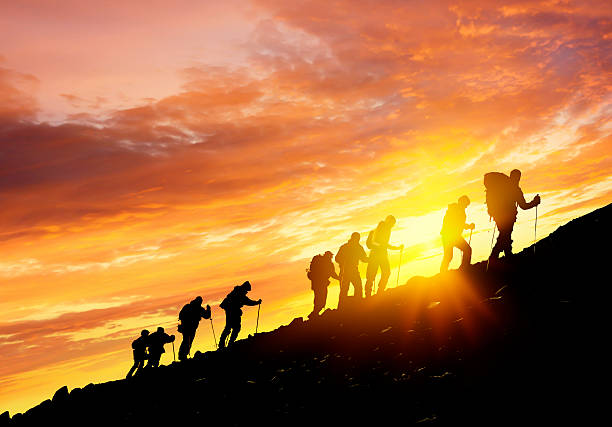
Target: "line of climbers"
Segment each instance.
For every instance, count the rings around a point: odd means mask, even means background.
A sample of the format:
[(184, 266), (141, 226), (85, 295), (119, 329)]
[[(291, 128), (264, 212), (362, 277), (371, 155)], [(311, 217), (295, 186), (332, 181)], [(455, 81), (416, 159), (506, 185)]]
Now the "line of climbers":
[[(125, 378), (129, 378), (138, 373), (144, 368), (153, 368), (158, 367), (161, 356), (165, 352), (164, 345), (175, 341), (175, 336), (166, 334), (163, 327), (158, 327), (156, 332), (150, 334), (146, 329), (141, 332), (141, 336), (132, 342), (134, 363)], [(252, 289), (249, 280), (242, 284), (235, 287), (223, 300), (219, 306), (226, 312), (226, 323), (218, 344), (219, 348), (224, 348), (233, 343), (236, 339), (241, 329), (242, 307), (260, 305), (263, 300), (254, 301), (247, 297), (247, 293)], [(187, 360), (201, 319), (210, 319), (212, 328), (211, 308), (209, 304), (202, 308), (203, 298), (199, 295), (180, 310), (177, 331), (183, 335), (178, 356), (180, 361)]]
[[(332, 278), (340, 282), (339, 308), (346, 302), (351, 283), (354, 290), (354, 296), (360, 299), (372, 296), (376, 277), (380, 269), (381, 274), (377, 288), (377, 294), (384, 292), (391, 272), (388, 254), (388, 250), (403, 250), (403, 243), (397, 246), (389, 243), (392, 229), (396, 223), (395, 216), (389, 215), (367, 234), (366, 245), (370, 251), (369, 256), (361, 245), (359, 232), (354, 232), (346, 243), (341, 246), (335, 256), (330, 251), (314, 256), (307, 271), (314, 297), (313, 310), (307, 317), (317, 317), (326, 305), (328, 287)], [(511, 236), (519, 207), (524, 210), (530, 209), (540, 204), (540, 198), (538, 194), (528, 204), (519, 185), (521, 172), (515, 168), (509, 175), (497, 172), (486, 173), (484, 177), (487, 210), (499, 231), (498, 237), (489, 257), (489, 262), (497, 260), (502, 251), (507, 258), (512, 254), (512, 241)], [(471, 264), (472, 246), (461, 236), (465, 229), (475, 230), (475, 223), (466, 223), (466, 209), (471, 201), (465, 194), (455, 203), (449, 204), (443, 220), (441, 238), (444, 253), (439, 272), (446, 272), (453, 256), (453, 250), (456, 246), (462, 253), (461, 270)], [(262, 300), (252, 300), (246, 295), (251, 289), (250, 281), (246, 281), (227, 294), (219, 306), (225, 311), (226, 322), (217, 347), (224, 348), (235, 341), (241, 329), (242, 307), (260, 305)], [(166, 343), (173, 343), (176, 336), (166, 334), (160, 326), (152, 335), (146, 329), (132, 344), (134, 355), (134, 364), (128, 373), (127, 378), (140, 371), (148, 359), (147, 367), (157, 367)], [(198, 296), (180, 310), (178, 332), (182, 334), (182, 341), (179, 350), (179, 361), (187, 360), (201, 319), (210, 319), (214, 336), (210, 305), (202, 307), (203, 298)], [(359, 270), (359, 262), (367, 263), (365, 295)], [(335, 268), (333, 259), (339, 264), (339, 275)]]
[[(385, 220), (380, 222), (375, 229), (369, 232), (366, 245), (370, 250), (369, 257), (360, 243), (360, 233), (354, 232), (346, 244), (342, 244), (334, 258), (340, 267), (337, 275), (333, 260), (333, 253), (328, 251), (323, 254), (314, 256), (307, 271), (307, 276), (311, 282), (311, 288), (314, 294), (313, 310), (307, 317), (317, 317), (325, 307), (330, 278), (338, 280), (340, 287), (338, 308), (346, 302), (350, 284), (354, 289), (354, 296), (359, 299), (363, 299), (362, 281), (358, 268), (360, 262), (367, 263), (365, 293), (365, 298), (371, 297), (376, 276), (380, 268), (381, 273), (377, 293), (384, 293), (390, 274), (388, 250), (403, 250), (404, 245), (394, 246), (389, 243), (391, 230), (397, 221), (391, 214)], [(512, 253), (512, 241), (511, 236), (517, 216), (517, 206), (524, 210), (530, 209), (540, 204), (540, 198), (537, 194), (532, 201), (527, 204), (519, 184), (521, 172), (515, 168), (509, 175), (497, 172), (491, 172), (484, 175), (487, 210), (490, 216), (494, 221), (499, 232), (497, 240), (491, 251), (489, 262), (497, 260), (502, 251), (508, 258)], [(462, 253), (462, 261), (459, 269), (464, 269), (471, 264), (472, 248), (462, 235), (464, 229), (474, 230), (475, 223), (466, 223), (466, 210), (471, 200), (465, 195), (460, 197), (456, 203), (449, 204), (443, 220), (441, 235), (443, 250), (443, 257), (439, 272), (446, 272), (453, 256), (453, 250), (456, 246)]]

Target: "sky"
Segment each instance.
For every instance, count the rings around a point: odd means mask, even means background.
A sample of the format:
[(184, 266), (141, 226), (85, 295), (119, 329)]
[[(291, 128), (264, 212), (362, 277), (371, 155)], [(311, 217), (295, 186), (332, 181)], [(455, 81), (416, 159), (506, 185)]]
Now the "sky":
[[(527, 199), (541, 194), (535, 237), (535, 210), (520, 211), (514, 234), (515, 251), (530, 245), (572, 219), (612, 202), (612, 4), (608, 1), (467, 1), (349, 0), (101, 1), (95, 2), (30, 0), (0, 3), (0, 393), (0, 411), (21, 412), (52, 396), (55, 389), (123, 378), (132, 364), (131, 342), (143, 328), (162, 326), (175, 335), (179, 309), (198, 294), (212, 307), (217, 338), (225, 320), (218, 304), (232, 287), (250, 279), (252, 299), (262, 298), (260, 330), (271, 330), (311, 311), (313, 297), (305, 271), (313, 254), (336, 249), (358, 230), (363, 236), (390, 213), (398, 219), (390, 242), (407, 246), (401, 255), (391, 252), (391, 287), (416, 275), (435, 275), (442, 257), (439, 232), (446, 207), (464, 193), (472, 199), (466, 217), (477, 225), (472, 238), (474, 262), (487, 258), (493, 228), (484, 205), (483, 173), (522, 169), (521, 186)], [(214, 349), (210, 324), (201, 323), (193, 351)], [(241, 337), (254, 333), (257, 310), (246, 307)], [(338, 285), (332, 280), (328, 308), (337, 303)], [(162, 364), (172, 362), (172, 348), (167, 345)], [(457, 251), (451, 269), (460, 262)]]

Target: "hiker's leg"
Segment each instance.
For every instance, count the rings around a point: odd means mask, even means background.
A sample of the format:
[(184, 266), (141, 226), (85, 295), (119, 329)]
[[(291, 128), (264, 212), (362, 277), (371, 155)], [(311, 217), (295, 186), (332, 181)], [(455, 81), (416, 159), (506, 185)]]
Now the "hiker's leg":
[(379, 260), (376, 255), (371, 253), (370, 255), (368, 264), (366, 272), (366, 276), (365, 295), (367, 297), (371, 296), (372, 292), (373, 285), (378, 271), (379, 265)]
[(507, 238), (505, 243), (505, 247), (503, 249), (504, 252), (506, 257), (508, 257), (512, 255), (512, 242), (513, 244), (512, 235), (514, 225), (515, 221), (512, 221), (507, 224), (506, 228)]
[(319, 312), (324, 309), (325, 308), (328, 294), (328, 289), (327, 285), (323, 287), (321, 291), (321, 298), (319, 311), (318, 310), (317, 315), (321, 313)]
[(239, 333), (241, 329), (241, 317), (238, 313), (237, 315), (233, 316), (234, 317), (232, 321), (232, 332), (230, 336), (229, 342), (228, 346), (235, 342)]
[(390, 265), (388, 257), (385, 253), (385, 257), (380, 260), (381, 278), (379, 284), (377, 294), (381, 294), (385, 290), (388, 280), (390, 276)]
[(231, 331), (231, 320), (230, 316), (226, 310), (226, 321), (225, 326), (220, 337), (219, 348), (225, 348), (225, 345), (227, 338)]
[(469, 266), (471, 262), (472, 250), (470, 246), (465, 240), (462, 236), (457, 242), (456, 245), (462, 252), (462, 260), (461, 264), (459, 268), (463, 269)]
[(357, 268), (355, 268), (350, 274), (351, 281), (353, 285), (354, 289), (354, 296), (360, 299), (364, 298), (363, 297), (362, 282), (359, 272)]
[(144, 368), (145, 360), (143, 359), (139, 360), (137, 365), (136, 370), (134, 373), (134, 375), (138, 375), (142, 370)]
[(183, 360), (187, 359), (187, 357), (190, 351), (191, 344), (193, 339), (193, 335), (190, 330), (186, 330), (183, 325), (184, 329), (182, 333), (182, 340), (180, 345), (178, 354), (179, 360)]
[[(489, 258), (495, 260), (499, 258), (499, 255), (502, 250), (504, 245), (505, 245), (504, 241), (505, 237), (503, 231), (505, 228), (505, 221), (498, 219), (494, 218), (498, 232), (497, 239), (494, 246), (493, 246), (491, 254)], [(495, 228), (492, 232), (495, 233)]]
[(136, 369), (138, 368), (139, 362), (136, 358), (133, 365), (130, 369), (126, 377), (126, 378), (130, 378)]
[(341, 278), (339, 296), (339, 306), (343, 303), (348, 294), (349, 285), (350, 281), (349, 273), (344, 269), (341, 274)]
[(315, 285), (313, 284), (314, 299), (313, 304), (313, 309), (312, 314), (308, 316), (311, 317), (318, 316), (321, 310), (325, 305), (325, 301), (323, 299), (322, 291), (320, 283)]
[(446, 239), (443, 239), (443, 251), (444, 253), (440, 268), (440, 273), (447, 271), (453, 256), (453, 245), (446, 241)]
[(499, 256), (499, 253), (503, 251), (507, 257), (511, 252), (511, 242), (512, 244), (511, 235), (513, 227), (513, 223), (509, 223), (504, 221), (499, 224), (498, 225), (499, 234), (494, 250), (496, 250), (497, 256)]

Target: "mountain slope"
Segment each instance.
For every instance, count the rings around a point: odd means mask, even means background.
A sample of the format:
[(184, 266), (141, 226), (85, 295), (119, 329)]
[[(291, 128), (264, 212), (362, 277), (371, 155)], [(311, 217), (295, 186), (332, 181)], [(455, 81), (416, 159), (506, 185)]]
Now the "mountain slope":
[(486, 262), (477, 263), (462, 273), (454, 271), (429, 278), (415, 277), (404, 285), (363, 302), (353, 301), (341, 310), (328, 310), (319, 319), (305, 322), (300, 318), (274, 331), (243, 339), (227, 350), (197, 354), (192, 360), (163, 367), (129, 381), (121, 380), (68, 391), (61, 388), (53, 399), (9, 420), (6, 413), (0, 423), (12, 425), (54, 424), (73, 425), (91, 422), (111, 424), (221, 423), (231, 425), (255, 423), (279, 424), (352, 423), (360, 425), (385, 421), (412, 424), (494, 424), (580, 420), (591, 412), (593, 388), (598, 366), (593, 357), (598, 332), (585, 303), (610, 281), (604, 280), (608, 255), (602, 249), (611, 234), (612, 209), (610, 205), (568, 223), (537, 244), (535, 255), (532, 246), (508, 260), (503, 259), (486, 269)]

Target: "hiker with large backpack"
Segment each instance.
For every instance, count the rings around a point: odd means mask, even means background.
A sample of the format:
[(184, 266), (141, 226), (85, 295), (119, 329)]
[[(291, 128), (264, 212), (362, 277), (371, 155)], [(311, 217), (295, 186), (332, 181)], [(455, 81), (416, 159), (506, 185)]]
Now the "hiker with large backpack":
[(489, 261), (498, 259), (500, 253), (504, 252), (506, 257), (512, 255), (512, 241), (511, 236), (518, 212), (517, 205), (524, 210), (530, 209), (540, 204), (540, 196), (536, 195), (532, 201), (528, 203), (525, 201), (523, 193), (519, 185), (521, 174), (519, 170), (515, 169), (511, 171), (510, 176), (497, 172), (491, 172), (484, 175), (484, 183), (486, 190), (486, 202), (489, 215), (493, 218), (497, 226), (499, 232), (497, 240), (489, 258)]
[(395, 216), (389, 215), (385, 220), (380, 222), (375, 230), (370, 231), (365, 245), (371, 250), (370, 252), (366, 276), (365, 294), (366, 298), (371, 296), (375, 279), (380, 267), (381, 272), (381, 276), (378, 287), (377, 293), (380, 294), (385, 290), (390, 274), (390, 265), (388, 257), (388, 249), (395, 250), (402, 250), (405, 245), (394, 246), (389, 243), (390, 235), (392, 227), (396, 224)]
[(144, 366), (145, 361), (148, 357), (147, 352), (147, 344), (149, 333), (147, 329), (141, 331), (141, 336), (132, 342), (133, 353), (134, 363), (127, 375), (126, 378), (130, 378), (134, 375), (138, 374)]
[(236, 286), (224, 299), (219, 306), (226, 311), (226, 324), (220, 338), (219, 348), (226, 348), (226, 341), (229, 335), (229, 341), (227, 345), (231, 345), (236, 339), (241, 328), (241, 320), (242, 312), (241, 308), (246, 305), (251, 306), (260, 305), (263, 301), (260, 299), (256, 301), (249, 299), (246, 294), (251, 290), (251, 285), (249, 281), (245, 281), (242, 285)]
[(182, 361), (187, 359), (191, 349), (199, 323), (202, 318), (207, 319), (211, 319), (211, 309), (208, 304), (205, 309), (202, 306), (203, 298), (199, 296), (184, 306), (179, 313), (179, 319), (180, 323), (177, 328), (178, 332), (182, 334), (182, 341), (179, 350), (179, 360)]
[(163, 327), (158, 327), (156, 331), (149, 335), (147, 342), (148, 352), (149, 354), (148, 359), (147, 368), (153, 368), (158, 367), (162, 354), (165, 353), (164, 344), (174, 342), (176, 336), (172, 335), (169, 335), (165, 332)]
[(307, 269), (307, 276), (311, 283), (311, 288), (314, 294), (313, 310), (308, 316), (308, 318), (312, 318), (318, 316), (325, 307), (328, 293), (328, 287), (330, 283), (329, 279), (330, 277), (340, 281), (340, 277), (336, 274), (335, 267), (332, 260), (333, 256), (333, 252), (327, 251), (322, 255), (318, 254), (313, 257), (310, 264), (309, 269)]
[(443, 224), (441, 232), (444, 254), (440, 268), (440, 272), (446, 272), (453, 256), (453, 250), (455, 246), (462, 251), (462, 262), (460, 268), (461, 270), (470, 265), (472, 252), (471, 246), (465, 240), (462, 235), (463, 229), (469, 229), (473, 230), (475, 227), (474, 223), (466, 224), (466, 215), (465, 210), (470, 203), (469, 198), (465, 195), (460, 197), (456, 203), (449, 204), (443, 220)]
[(340, 290), (338, 307), (340, 308), (347, 298), (350, 284), (352, 283), (354, 288), (354, 296), (359, 299), (363, 298), (362, 282), (360, 274), (358, 269), (359, 261), (366, 263), (368, 262), (368, 258), (364, 249), (360, 243), (360, 233), (354, 232), (348, 242), (342, 245), (334, 258), (340, 267)]

